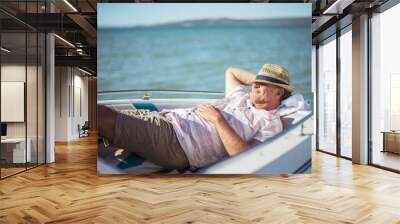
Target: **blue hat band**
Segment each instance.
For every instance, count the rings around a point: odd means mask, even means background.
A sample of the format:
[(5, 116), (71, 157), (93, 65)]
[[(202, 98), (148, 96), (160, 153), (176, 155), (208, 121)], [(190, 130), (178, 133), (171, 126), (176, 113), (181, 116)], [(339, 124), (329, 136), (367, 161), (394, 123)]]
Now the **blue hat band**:
[(289, 84), (285, 82), (275, 78), (267, 76), (262, 75), (258, 75), (257, 74), (256, 79), (255, 81), (259, 80), (272, 82), (273, 83), (287, 85)]

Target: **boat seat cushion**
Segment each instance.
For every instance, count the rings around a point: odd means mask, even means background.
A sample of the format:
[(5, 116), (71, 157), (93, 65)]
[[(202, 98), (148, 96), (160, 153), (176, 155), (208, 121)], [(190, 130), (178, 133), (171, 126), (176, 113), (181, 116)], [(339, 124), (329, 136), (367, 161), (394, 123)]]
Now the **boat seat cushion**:
[(305, 103), (304, 98), (301, 94), (297, 93), (293, 95), (282, 101), (280, 106), (278, 108), (278, 113), (281, 115), (279, 116), (284, 116), (289, 115), (305, 108)]

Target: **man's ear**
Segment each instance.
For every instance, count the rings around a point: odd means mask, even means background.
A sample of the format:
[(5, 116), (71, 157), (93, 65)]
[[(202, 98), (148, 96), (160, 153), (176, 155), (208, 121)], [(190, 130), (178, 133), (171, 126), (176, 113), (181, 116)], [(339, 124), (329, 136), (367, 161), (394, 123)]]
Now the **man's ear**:
[(278, 96), (283, 97), (285, 93), (285, 90), (282, 88), (278, 88), (278, 92), (277, 95), (280, 95)]

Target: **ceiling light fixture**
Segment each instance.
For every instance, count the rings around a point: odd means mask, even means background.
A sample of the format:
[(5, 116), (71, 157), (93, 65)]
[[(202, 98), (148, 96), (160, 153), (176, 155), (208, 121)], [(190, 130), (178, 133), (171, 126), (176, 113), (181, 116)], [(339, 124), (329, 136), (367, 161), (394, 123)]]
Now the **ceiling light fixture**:
[(78, 55), (84, 55), (83, 49), (79, 48), (77, 48), (76, 51)]
[(4, 47), (1, 47), (1, 51), (3, 51), (7, 53), (10, 53), (12, 51)]
[(69, 2), (67, 1), (69, 0), (63, 0), (65, 4), (67, 4), (74, 12), (78, 12), (78, 10)]
[(56, 34), (53, 35), (68, 45), (73, 48), (75, 48), (75, 45), (74, 45), (70, 42), (60, 36)]

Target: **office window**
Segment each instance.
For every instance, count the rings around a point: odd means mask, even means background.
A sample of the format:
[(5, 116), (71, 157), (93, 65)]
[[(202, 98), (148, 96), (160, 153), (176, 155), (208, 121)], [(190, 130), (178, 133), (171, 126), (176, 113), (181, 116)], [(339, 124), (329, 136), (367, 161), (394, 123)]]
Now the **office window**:
[(342, 35), (340, 37), (340, 123), (340, 149), (341, 155), (350, 158), (352, 157), (352, 37), (351, 26), (342, 31)]
[(26, 69), (26, 32), (9, 33), (1, 33), (1, 46), (3, 50), (1, 50), (1, 104), (0, 108), (1, 112), (1, 122), (5, 127), (3, 131), (0, 149), (1, 159), (1, 178), (26, 170), (25, 165), (26, 161), (30, 159), (30, 144), (26, 137), (27, 130), (25, 114)]
[[(1, 84), (0, 88), (1, 92), (1, 132), (2, 138), (0, 146), (0, 179), (12, 175), (34, 167), (45, 162), (45, 60), (46, 56), (45, 49), (45, 35), (10, 16), (0, 12), (0, 18), (8, 23), (0, 23), (0, 35), (1, 55), (0, 60), (1, 74), (0, 78)], [(17, 11), (22, 14), (25, 13), (43, 13), (42, 5), (44, 1), (34, 1), (30, 2), (19, 2)], [(1, 5), (10, 3), (2, 2)]]
[(323, 43), (319, 45), (318, 52), (318, 106), (318, 149), (332, 153), (336, 153), (336, 116), (336, 40), (336, 36), (333, 36)]
[(372, 155), (372, 163), (381, 166), (397, 170), (400, 170), (400, 105), (399, 101), (400, 89), (400, 65), (398, 55), (400, 51), (400, 42), (399, 44), (400, 34), (397, 29), (400, 18), (400, 3), (382, 13), (373, 15), (371, 20), (372, 46), (371, 64), (372, 68), (371, 81), (371, 113)]

